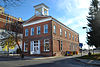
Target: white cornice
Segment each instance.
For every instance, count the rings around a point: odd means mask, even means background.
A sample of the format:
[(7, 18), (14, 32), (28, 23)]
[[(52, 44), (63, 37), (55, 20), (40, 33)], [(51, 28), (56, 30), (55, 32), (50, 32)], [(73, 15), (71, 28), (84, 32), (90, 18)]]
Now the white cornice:
[(33, 21), (29, 23), (23, 24), (23, 28), (24, 27), (31, 25), (37, 24), (40, 23), (51, 20), (59, 24), (65, 28), (72, 31), (73, 32), (77, 34), (79, 34), (73, 30), (69, 28), (63, 24), (56, 20), (51, 17), (50, 18), (40, 19), (42, 20)]
[(40, 23), (47, 21), (52, 20), (52, 18), (45, 18), (47, 19), (43, 19), (35, 21), (25, 24), (23, 24), (23, 27), (27, 27), (26, 26), (37, 24)]

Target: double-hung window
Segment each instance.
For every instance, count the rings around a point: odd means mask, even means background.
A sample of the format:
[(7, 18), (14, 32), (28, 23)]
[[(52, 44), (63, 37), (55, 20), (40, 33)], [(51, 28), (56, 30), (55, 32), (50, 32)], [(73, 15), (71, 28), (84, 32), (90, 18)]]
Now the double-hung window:
[(60, 27), (60, 36), (62, 36), (62, 29)]
[(44, 33), (48, 33), (48, 24), (45, 24), (44, 27)]
[(69, 39), (71, 39), (71, 33), (69, 33)]
[(49, 51), (49, 39), (45, 39), (44, 42), (44, 51)]
[(37, 28), (37, 34), (38, 36), (41, 32), (41, 29), (39, 25)]
[(63, 44), (61, 40), (61, 51), (63, 48)]
[(56, 32), (56, 26), (55, 25), (53, 26), (54, 32), (55, 34)]
[(75, 36), (75, 41), (77, 41), (77, 38)]
[(34, 35), (34, 28), (31, 28), (31, 36)]
[(27, 52), (28, 50), (28, 42), (24, 42), (24, 52)]
[(28, 29), (25, 29), (25, 36), (28, 36)]
[(72, 37), (74, 41), (74, 34)]
[(65, 36), (67, 39), (67, 32), (65, 30)]
[(9, 18), (9, 22), (11, 20), (10, 16)]

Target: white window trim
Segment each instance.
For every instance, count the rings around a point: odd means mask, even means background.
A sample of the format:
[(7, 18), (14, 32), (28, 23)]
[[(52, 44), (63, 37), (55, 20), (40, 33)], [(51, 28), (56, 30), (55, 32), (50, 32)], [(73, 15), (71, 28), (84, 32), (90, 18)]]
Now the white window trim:
[(71, 33), (69, 33), (69, 39), (71, 39)]
[(32, 30), (33, 29), (35, 28), (31, 28), (31, 37), (32, 36), (35, 34), (32, 35), (33, 31)]
[(49, 32), (45, 32), (46, 28), (45, 29), (46, 25), (48, 28), (48, 24), (45, 24), (44, 27), (44, 32), (45, 34)]
[(29, 36), (27, 35), (26, 34), (26, 33), (28, 29), (25, 29), (25, 36)]
[(26, 45), (24, 41), (24, 52), (27, 52), (27, 50), (25, 50), (25, 45)]
[(62, 36), (62, 29), (60, 27), (60, 36)]
[[(45, 42), (45, 40), (49, 40), (50, 39), (45, 39), (44, 42), (44, 51), (50, 51), (50, 48), (49, 50), (45, 50), (45, 43), (49, 43), (50, 42)], [(50, 45), (49, 44), (49, 46), (50, 46)]]
[(30, 53), (31, 55), (34, 50), (33, 48), (34, 44), (33, 46), (34, 42), (35, 41), (31, 41), (30, 44)]
[(54, 25), (53, 28), (54, 31), (52, 32), (56, 33), (56, 25)]
[[(40, 35), (41, 34), (41, 27), (40, 26), (37, 26), (37, 35)], [(38, 32), (38, 28), (40, 27), (40, 34)]]
[(65, 36), (67, 39), (67, 31), (65, 31)]
[(72, 39), (74, 40), (74, 35), (72, 35)]

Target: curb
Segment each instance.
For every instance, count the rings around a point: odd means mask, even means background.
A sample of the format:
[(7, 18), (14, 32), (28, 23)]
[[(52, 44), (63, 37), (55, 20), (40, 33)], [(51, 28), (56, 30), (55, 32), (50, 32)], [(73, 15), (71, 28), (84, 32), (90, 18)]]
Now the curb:
[(94, 64), (86, 62), (84, 62), (76, 58), (74, 58), (75, 60), (86, 64), (91, 65), (100, 66), (100, 64)]
[(48, 59), (60, 58), (64, 57), (62, 56), (57, 56), (53, 57), (46, 57), (36, 58), (32, 58), (33, 61), (34, 59), (37, 60)]

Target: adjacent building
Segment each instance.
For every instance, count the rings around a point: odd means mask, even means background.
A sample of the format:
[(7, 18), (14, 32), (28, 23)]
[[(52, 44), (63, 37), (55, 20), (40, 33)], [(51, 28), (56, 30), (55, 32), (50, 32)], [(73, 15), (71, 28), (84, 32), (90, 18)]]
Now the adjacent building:
[[(0, 40), (6, 37), (7, 37), (7, 35), (3, 36), (2, 34), (1, 36), (2, 32), (6, 32), (5, 28), (6, 29), (9, 29), (9, 25), (12, 23), (20, 22), (18, 23), (22, 24), (23, 20), (21, 18), (17, 18), (8, 14), (7, 15), (4, 11), (4, 8), (0, 6)], [(0, 47), (1, 52), (2, 51), (2, 47)], [(5, 52), (7, 50), (5, 47)], [(21, 32), (21, 36), (22, 38), (22, 34)], [(19, 46), (23, 47), (21, 45)], [(15, 51), (17, 49), (16, 47)], [(15, 49), (11, 50), (12, 51)], [(13, 30), (12, 32), (14, 32)], [(21, 44), (23, 43), (19, 43)]]
[(62, 23), (51, 16), (49, 16), (49, 7), (42, 3), (43, 4), (41, 4), (34, 6), (35, 10), (35, 15), (31, 17), (31, 18), (24, 22), (23, 27), (23, 41), (22, 50), (23, 50), (25, 54), (30, 55), (51, 56), (56, 55), (60, 55), (65, 54), (66, 51), (77, 52), (79, 52), (79, 34), (73, 30)]

